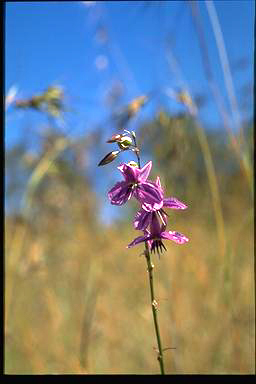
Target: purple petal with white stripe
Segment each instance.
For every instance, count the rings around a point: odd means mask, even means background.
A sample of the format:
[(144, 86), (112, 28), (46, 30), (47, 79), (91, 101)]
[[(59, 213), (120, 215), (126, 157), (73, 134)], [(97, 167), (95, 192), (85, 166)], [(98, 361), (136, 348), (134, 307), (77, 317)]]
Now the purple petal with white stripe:
[(146, 163), (144, 167), (139, 170), (140, 172), (139, 176), (138, 177), (139, 182), (145, 182), (147, 179), (151, 170), (152, 166), (152, 161), (148, 161), (150, 162)]
[(167, 207), (173, 209), (185, 209), (188, 207), (183, 203), (181, 202), (177, 199), (173, 197), (168, 197), (170, 198), (164, 198), (163, 205), (165, 207)]
[(120, 171), (125, 179), (126, 182), (129, 183), (133, 183), (137, 182), (139, 173), (139, 169), (133, 166), (131, 166), (127, 164), (121, 164), (121, 165), (117, 167)]
[(176, 231), (165, 231), (160, 234), (161, 238), (174, 241), (175, 242), (178, 244), (183, 244), (189, 241), (189, 239), (187, 237), (180, 233)]
[(130, 248), (149, 239), (150, 235), (148, 234), (147, 234), (143, 236), (140, 236), (134, 239), (127, 247), (128, 248)]
[[(140, 184), (139, 184), (134, 193), (134, 195), (137, 199), (143, 206), (143, 209), (150, 211), (154, 210), (159, 209), (163, 206), (163, 196), (162, 192), (154, 183), (148, 182), (144, 182)], [(145, 202), (145, 206), (144, 208), (144, 204)]]
[(152, 217), (152, 212), (148, 212), (143, 209), (139, 210), (135, 216), (133, 224), (134, 224), (134, 228), (138, 230), (144, 230), (147, 228), (151, 221)]
[(125, 181), (123, 181), (115, 184), (115, 185), (108, 193), (108, 197), (112, 205), (122, 205), (128, 201), (131, 197), (133, 193), (133, 191), (129, 184)]

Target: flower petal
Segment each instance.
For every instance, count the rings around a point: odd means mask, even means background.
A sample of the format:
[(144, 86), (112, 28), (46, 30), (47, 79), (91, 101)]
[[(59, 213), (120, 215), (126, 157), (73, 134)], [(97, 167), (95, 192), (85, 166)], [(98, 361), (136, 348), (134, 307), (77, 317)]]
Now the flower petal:
[(134, 246), (147, 240), (148, 240), (149, 236), (147, 233), (146, 235), (142, 236), (140, 236), (134, 239), (127, 247), (128, 248), (130, 248)]
[(133, 224), (134, 224), (134, 228), (138, 230), (144, 230), (147, 228), (151, 221), (152, 216), (152, 212), (148, 212), (143, 209), (139, 210), (135, 216)]
[(156, 212), (160, 221), (162, 224), (162, 226), (166, 227), (167, 225), (167, 216), (162, 209), (158, 210)]
[(164, 198), (163, 205), (165, 207), (167, 207), (173, 209), (185, 209), (188, 207), (183, 203), (181, 202), (177, 199), (173, 197), (168, 197), (170, 198)]
[(163, 195), (162, 190), (157, 187), (154, 183), (148, 182), (144, 182), (139, 184), (139, 185), (136, 189), (134, 195), (137, 199), (143, 206), (142, 208), (148, 211), (156, 210), (161, 208), (163, 204)]
[(171, 240), (177, 243), (178, 244), (183, 244), (189, 241), (189, 239), (182, 234), (176, 231), (166, 231), (161, 233), (161, 238)]
[(161, 182), (160, 183), (160, 178), (161, 177), (157, 176), (156, 181), (157, 182), (155, 182), (158, 187), (162, 189)]
[(147, 239), (147, 243), (150, 250), (152, 250), (152, 246), (154, 242), (154, 240), (152, 239), (148, 240)]
[(134, 183), (138, 181), (138, 179), (140, 171), (138, 168), (124, 163), (117, 167), (120, 171), (125, 179), (126, 182), (130, 183)]
[(161, 230), (162, 226), (159, 222), (159, 221), (155, 212), (153, 212), (152, 217), (152, 219), (150, 227), (150, 232), (153, 236), (154, 237), (159, 237), (161, 234)]
[(160, 203), (143, 203), (142, 206), (143, 209), (148, 212), (160, 210), (163, 205), (163, 202)]
[(148, 161), (150, 162), (146, 163), (144, 167), (140, 169), (139, 168), (139, 173), (138, 180), (141, 182), (145, 182), (147, 179), (151, 170), (152, 166), (152, 161)]
[(115, 184), (115, 185), (108, 193), (108, 197), (112, 205), (122, 205), (130, 199), (132, 195), (133, 191), (129, 184), (125, 181), (123, 181)]

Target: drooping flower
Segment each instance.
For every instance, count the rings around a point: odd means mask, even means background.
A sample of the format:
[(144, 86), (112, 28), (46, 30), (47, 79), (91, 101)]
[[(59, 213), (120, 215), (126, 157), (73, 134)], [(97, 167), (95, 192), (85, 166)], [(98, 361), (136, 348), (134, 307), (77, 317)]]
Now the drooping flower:
[(166, 227), (164, 224), (160, 224), (158, 220), (156, 215), (152, 215), (152, 220), (150, 224), (150, 230), (144, 230), (144, 236), (140, 236), (134, 239), (127, 247), (130, 248), (140, 243), (147, 241), (151, 252), (157, 250), (157, 253), (162, 252), (162, 249), (167, 250), (162, 241), (163, 239), (167, 240), (171, 240), (178, 244), (183, 244), (189, 241), (187, 237), (180, 233), (176, 231), (165, 231)]
[[(181, 209), (183, 210), (187, 208), (185, 204), (181, 202), (177, 199), (173, 197), (163, 198), (163, 204), (161, 208), (160, 209), (150, 210), (145, 210), (145, 206), (147, 207), (146, 203), (144, 204), (142, 209), (138, 211), (135, 217), (134, 222), (134, 228), (140, 230), (144, 230), (149, 226), (153, 219), (153, 217), (158, 217), (164, 226), (165, 225), (167, 224), (167, 215), (163, 209), (163, 207), (174, 209)], [(156, 180), (156, 185), (160, 188), (162, 189), (159, 176)]]
[(137, 163), (135, 167), (134, 164), (121, 164), (118, 168), (124, 177), (125, 180), (117, 183), (108, 193), (109, 201), (114, 205), (122, 205), (125, 203), (133, 196), (141, 203), (144, 209), (150, 211), (156, 209), (160, 209), (163, 204), (163, 192), (161, 187), (155, 183), (147, 181), (150, 171), (152, 167), (152, 161), (149, 161), (142, 169), (138, 168)]

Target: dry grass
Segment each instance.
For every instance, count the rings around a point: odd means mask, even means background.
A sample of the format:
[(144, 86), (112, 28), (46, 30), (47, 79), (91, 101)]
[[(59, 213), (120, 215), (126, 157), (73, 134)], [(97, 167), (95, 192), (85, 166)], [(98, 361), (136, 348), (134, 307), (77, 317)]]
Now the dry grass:
[[(8, 257), (14, 230), (26, 224), (16, 224), (12, 218), (6, 219), (5, 242), (6, 246), (5, 303), (7, 316), (10, 299), (10, 287), (15, 282), (14, 301), (11, 315), (6, 323), (5, 356), (5, 369), (7, 373), (159, 373), (154, 348), (156, 344), (149, 298), (146, 264), (143, 256), (139, 257), (142, 247), (129, 250), (124, 247), (137, 235), (129, 223), (113, 226), (109, 229), (101, 227), (92, 235), (88, 216), (83, 222), (79, 218), (69, 233), (61, 218), (45, 224), (37, 234), (29, 230), (20, 263)], [(168, 252), (159, 259), (154, 256), (156, 289), (159, 306), (159, 318), (164, 348), (173, 347), (177, 349), (165, 351), (166, 373), (254, 373), (254, 311), (253, 232), (252, 216), (245, 214), (251, 209), (240, 191), (232, 195), (226, 228), (227, 253), (224, 258), (219, 255), (213, 218), (200, 218), (200, 211), (195, 215), (188, 210), (181, 214), (171, 214), (172, 227), (189, 236), (191, 242), (181, 247), (174, 244), (168, 244)]]

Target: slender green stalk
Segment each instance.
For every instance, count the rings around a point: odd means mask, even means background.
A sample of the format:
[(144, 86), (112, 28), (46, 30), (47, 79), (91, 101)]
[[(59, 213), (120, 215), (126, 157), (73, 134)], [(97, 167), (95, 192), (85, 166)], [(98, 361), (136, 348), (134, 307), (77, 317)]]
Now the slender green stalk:
[(160, 367), (161, 374), (163, 375), (165, 374), (163, 356), (163, 350), (162, 350), (160, 334), (157, 315), (157, 302), (155, 299), (154, 291), (153, 274), (153, 270), (154, 266), (151, 261), (150, 256), (150, 254), (147, 242), (145, 242), (145, 252), (144, 252), (146, 259), (149, 278), (150, 287), (151, 301), (152, 311), (154, 322), (155, 331), (157, 340), (158, 348), (158, 360)]
[[(158, 348), (158, 357), (157, 357), (160, 367), (161, 374), (163, 375), (165, 374), (163, 357), (163, 353), (159, 328), (158, 322), (157, 311), (157, 302), (155, 298), (154, 291), (153, 270), (154, 266), (151, 261), (149, 247), (148, 248), (148, 244), (145, 240), (145, 249), (144, 254), (146, 258), (147, 263), (147, 267), (149, 279), (150, 286), (151, 304), (155, 330), (157, 340)], [(139, 154), (139, 150), (137, 146), (136, 137), (135, 133), (133, 131), (132, 136), (134, 141), (134, 145), (135, 147), (134, 151), (137, 157), (139, 168), (141, 168), (140, 158)]]

